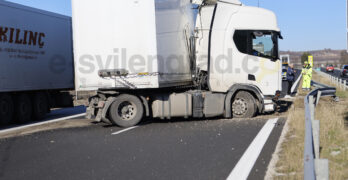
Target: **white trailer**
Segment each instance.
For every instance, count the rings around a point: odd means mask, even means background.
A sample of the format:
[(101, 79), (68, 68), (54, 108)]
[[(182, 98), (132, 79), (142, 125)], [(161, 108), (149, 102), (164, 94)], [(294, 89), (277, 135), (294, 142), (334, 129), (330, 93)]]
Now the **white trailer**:
[(5, 124), (15, 120), (18, 122), (25, 122), (31, 119), (41, 119), (49, 111), (50, 107), (68, 106), (72, 104), (72, 100), (68, 94), (60, 91), (74, 89), (74, 74), (72, 44), (71, 18), (61, 15), (4, 1), (0, 1), (0, 107), (0, 124)]
[[(278, 38), (281, 38), (275, 14), (270, 11), (260, 8), (244, 6), (239, 0), (197, 0), (193, 1), (185, 0), (138, 0), (126, 1), (104, 0), (97, 1), (89, 0), (72, 0), (73, 10), (73, 25), (76, 85), (78, 91), (98, 90), (98, 95), (90, 98), (90, 102), (87, 113), (87, 117), (125, 127), (136, 125), (145, 116), (157, 118), (188, 117), (199, 118), (204, 117), (223, 116), (227, 118), (237, 117), (248, 118), (260, 113), (274, 111), (274, 102), (280, 94), (281, 88), (281, 64), (278, 53)], [(192, 8), (193, 3), (198, 4), (199, 14), (194, 14)]]

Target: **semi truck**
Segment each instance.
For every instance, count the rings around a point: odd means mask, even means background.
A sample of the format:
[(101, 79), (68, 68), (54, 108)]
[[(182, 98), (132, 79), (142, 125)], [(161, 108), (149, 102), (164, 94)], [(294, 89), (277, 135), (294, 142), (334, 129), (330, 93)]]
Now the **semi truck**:
[(33, 120), (39, 120), (43, 118), (45, 114), (49, 112), (51, 108), (72, 106), (72, 99), (67, 91), (74, 89), (74, 72), (72, 46), (72, 39), (71, 18), (57, 14), (4, 1), (0, 1), (0, 124), (7, 124), (15, 121), (21, 123)]
[(238, 0), (129, 0), (125, 1), (105, 0), (96, 1), (92, 0), (72, 0), (73, 22), (73, 32), (75, 71), (75, 87), (77, 91), (96, 91), (95, 96), (90, 97), (87, 109), (87, 118), (100, 122), (104, 122), (123, 127), (129, 127), (137, 125), (145, 117), (165, 119), (170, 119), (175, 117), (194, 118), (209, 118), (213, 117), (236, 118), (251, 118), (258, 114), (274, 111), (276, 102), (280, 94), (282, 82), (281, 77), (282, 70), (278, 52), (278, 39), (282, 38), (275, 13), (261, 8), (245, 6)]

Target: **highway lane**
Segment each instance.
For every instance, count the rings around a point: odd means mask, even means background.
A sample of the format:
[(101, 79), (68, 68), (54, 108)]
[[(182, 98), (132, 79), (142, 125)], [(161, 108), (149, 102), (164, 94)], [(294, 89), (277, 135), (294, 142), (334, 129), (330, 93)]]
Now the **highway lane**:
[[(240, 120), (236, 119), (232, 120), (217, 119), (209, 120), (193, 120), (177, 119), (172, 121), (150, 120), (140, 126), (118, 134), (122, 129), (118, 127), (112, 127), (93, 124), (86, 127), (62, 129), (40, 132), (25, 136), (14, 137), (0, 140), (0, 179), (111, 179), (226, 179), (230, 174), (256, 136), (269, 120), (254, 118), (256, 119)], [(273, 129), (264, 147), (258, 147), (262, 150), (255, 163), (251, 165), (252, 169), (248, 179), (262, 179), (282, 131), (286, 119), (280, 118), (276, 124), (271, 124)]]
[(348, 77), (341, 77), (341, 70), (339, 70), (335, 69), (334, 72), (326, 72), (326, 68), (321, 68), (321, 71), (334, 76), (339, 78), (343, 80), (347, 80), (347, 86), (348, 84)]

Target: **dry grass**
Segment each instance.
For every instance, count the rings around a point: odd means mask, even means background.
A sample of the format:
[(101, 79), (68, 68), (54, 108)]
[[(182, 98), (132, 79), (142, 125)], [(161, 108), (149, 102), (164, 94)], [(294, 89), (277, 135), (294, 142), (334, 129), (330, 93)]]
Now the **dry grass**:
[[(329, 159), (330, 173), (330, 178), (335, 180), (348, 179), (348, 130), (347, 126), (348, 118), (348, 92), (345, 92), (338, 90), (337, 96), (342, 100), (338, 103), (334, 102), (329, 98), (322, 98), (316, 110), (316, 119), (320, 120), (320, 143), (321, 149), (320, 156), (325, 159)], [(281, 150), (279, 154), (279, 159), (277, 163), (275, 171), (278, 173), (274, 174), (274, 179), (303, 179), (303, 162), (304, 140), (305, 125), (304, 102), (304, 97), (308, 92), (299, 91), (299, 95), (295, 101), (292, 108), (290, 110), (288, 120), (288, 132), (284, 141), (281, 146)], [(324, 78), (314, 74), (313, 79), (325, 84), (331, 85), (328, 79)]]
[(279, 159), (276, 166), (276, 172), (274, 179), (284, 180), (291, 179), (303, 179), (303, 163), (302, 163), (304, 147), (304, 138), (305, 126), (304, 121), (305, 117), (304, 108), (304, 102), (303, 95), (301, 98), (301, 94), (305, 94), (306, 93), (299, 91), (300, 96), (294, 101), (293, 107), (290, 110), (287, 123), (288, 129), (285, 139), (281, 147), (281, 151), (279, 155)]
[[(336, 95), (341, 98), (339, 103), (333, 102), (328, 98), (324, 98), (319, 104), (316, 110), (316, 119), (320, 120), (320, 134), (321, 158), (329, 159), (330, 173), (330, 179), (339, 180), (344, 179), (348, 179), (348, 130), (347, 126), (348, 118), (348, 91), (343, 91), (338, 88)], [(315, 75), (314, 78), (320, 82), (334, 86), (328, 79)]]

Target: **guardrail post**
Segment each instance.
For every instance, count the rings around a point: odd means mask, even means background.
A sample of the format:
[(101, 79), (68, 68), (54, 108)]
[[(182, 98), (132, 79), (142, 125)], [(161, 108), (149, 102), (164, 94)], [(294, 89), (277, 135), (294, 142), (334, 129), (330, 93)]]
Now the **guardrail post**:
[(342, 88), (342, 79), (339, 79), (339, 88), (343, 89)]
[(309, 102), (310, 112), (312, 123), (315, 118), (315, 110), (314, 101), (314, 97), (313, 96), (309, 96)]
[(313, 123), (312, 127), (313, 131), (313, 141), (314, 145), (315, 159), (319, 159), (320, 157), (320, 150), (319, 152), (320, 146), (320, 124), (319, 120), (314, 120)]
[(344, 80), (344, 91), (346, 91), (347, 87), (347, 80)]
[(332, 83), (333, 82), (333, 78), (330, 74), (330, 82)]
[(316, 106), (318, 106), (322, 93), (323, 92), (319, 91), (318, 92), (316, 100)]
[(315, 169), (316, 179), (319, 180), (329, 180), (329, 163), (328, 159), (315, 159)]

